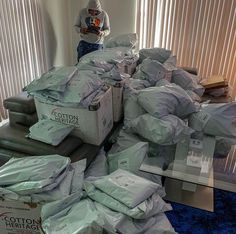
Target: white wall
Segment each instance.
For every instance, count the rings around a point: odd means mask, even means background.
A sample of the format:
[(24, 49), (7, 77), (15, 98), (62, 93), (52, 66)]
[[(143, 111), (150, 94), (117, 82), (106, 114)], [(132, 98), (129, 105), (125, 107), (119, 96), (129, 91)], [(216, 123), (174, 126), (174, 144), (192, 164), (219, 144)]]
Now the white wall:
[[(44, 14), (46, 34), (45, 39), (47, 44), (48, 60), (49, 64), (54, 65), (72, 65), (76, 63), (76, 59), (77, 55), (76, 48), (79, 41), (79, 35), (75, 31), (73, 27), (76, 17), (81, 9), (87, 5), (88, 0), (42, 0), (42, 7)], [(108, 13), (110, 20), (111, 28), (111, 32), (110, 36), (118, 35), (124, 33), (135, 32), (135, 14), (136, 0), (100, 0), (103, 8)]]

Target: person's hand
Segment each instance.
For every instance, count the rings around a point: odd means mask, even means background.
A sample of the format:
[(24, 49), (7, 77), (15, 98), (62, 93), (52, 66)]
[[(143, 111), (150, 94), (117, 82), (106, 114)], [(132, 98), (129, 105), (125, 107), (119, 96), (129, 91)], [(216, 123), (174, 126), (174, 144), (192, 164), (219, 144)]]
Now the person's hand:
[(103, 36), (103, 31), (100, 31), (100, 30), (96, 32), (97, 35), (101, 37)]
[(85, 34), (89, 33), (88, 32), (88, 29), (86, 28), (80, 28), (80, 33)]

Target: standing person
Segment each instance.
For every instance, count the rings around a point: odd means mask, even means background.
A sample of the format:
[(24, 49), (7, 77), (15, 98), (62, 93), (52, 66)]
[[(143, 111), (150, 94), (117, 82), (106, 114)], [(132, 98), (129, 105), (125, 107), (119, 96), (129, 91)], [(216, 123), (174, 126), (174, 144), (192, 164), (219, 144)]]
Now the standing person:
[(103, 42), (105, 37), (109, 35), (110, 31), (110, 26), (108, 14), (103, 10), (102, 9), (99, 0), (89, 0), (87, 7), (81, 10), (79, 16), (77, 17), (75, 25), (74, 25), (77, 32), (80, 33), (81, 40), (80, 41), (77, 48), (78, 56), (78, 63), (80, 58), (84, 55), (93, 51), (103, 49)]

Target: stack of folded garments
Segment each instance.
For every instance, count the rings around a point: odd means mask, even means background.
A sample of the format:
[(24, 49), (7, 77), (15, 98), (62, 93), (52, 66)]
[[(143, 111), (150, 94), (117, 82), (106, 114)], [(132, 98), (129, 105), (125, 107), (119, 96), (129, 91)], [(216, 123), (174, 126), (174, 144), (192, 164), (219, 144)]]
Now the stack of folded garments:
[(84, 172), (86, 165), (86, 160), (83, 160), (72, 163), (69, 158), (58, 155), (44, 155), (46, 156), (29, 157), (25, 158), (11, 159), (0, 168), (0, 196), (7, 200), (18, 200), (26, 202), (38, 202), (43, 203), (62, 199), (66, 196), (68, 196), (73, 193), (82, 193), (82, 188), (84, 176)]
[(21, 93), (15, 96), (5, 99), (3, 103), (5, 108), (8, 109), (10, 125), (16, 127), (14, 126), (20, 125), (27, 126), (31, 126), (36, 123), (38, 119), (37, 116), (35, 104), (33, 98), (29, 96), (26, 92), (21, 92)]
[[(84, 187), (87, 197), (79, 201), (78, 197), (72, 196), (61, 201), (54, 202), (43, 207), (42, 214), (42, 226), (46, 234), (55, 231), (59, 234), (62, 233), (84, 233), (88, 234), (97, 233), (120, 233), (130, 234), (139, 233), (175, 233), (164, 212), (171, 210), (171, 206), (163, 201), (158, 193), (160, 186), (152, 182), (137, 176), (124, 170), (119, 169), (109, 175), (92, 180), (88, 180), (84, 182)], [(78, 213), (78, 210), (83, 210), (83, 212)]]

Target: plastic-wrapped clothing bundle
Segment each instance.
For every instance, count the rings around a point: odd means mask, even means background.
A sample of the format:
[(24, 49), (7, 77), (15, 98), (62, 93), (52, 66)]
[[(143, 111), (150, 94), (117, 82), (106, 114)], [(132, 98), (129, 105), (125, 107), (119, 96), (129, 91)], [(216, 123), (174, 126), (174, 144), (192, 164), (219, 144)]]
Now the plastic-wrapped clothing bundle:
[(70, 166), (68, 171), (67, 171), (66, 175), (61, 181), (57, 187), (52, 190), (40, 193), (36, 193), (32, 194), (31, 195), (32, 202), (48, 202), (58, 200), (63, 198), (64, 197), (69, 195), (71, 190), (71, 185), (72, 179), (74, 175), (74, 171), (72, 167)]
[(106, 225), (105, 224), (105, 229), (110, 233), (117, 233), (117, 232), (121, 234), (141, 234), (148, 230), (151, 227), (156, 226), (155, 230), (161, 230), (159, 229), (166, 230), (173, 230), (169, 222), (167, 226), (167, 220), (168, 220), (165, 215), (160, 214), (150, 218), (142, 220), (136, 220), (129, 217), (121, 213), (120, 213), (113, 211), (106, 207), (96, 202), (95, 201), (95, 206), (97, 210), (101, 213), (104, 218)]
[[(122, 151), (113, 153), (109, 153), (108, 156), (109, 172), (111, 173), (118, 169), (123, 169), (131, 172), (141, 177), (161, 185), (161, 176), (148, 173), (139, 170), (139, 169), (145, 157), (147, 156), (148, 152), (148, 143), (139, 141), (139, 142), (127, 148)], [(166, 194), (165, 193), (164, 190), (162, 195)]]
[(186, 134), (190, 135), (193, 131), (185, 124), (183, 120), (179, 119), (177, 116), (171, 115), (164, 116), (160, 119), (154, 117), (149, 114), (144, 114), (133, 120), (129, 122), (129, 130), (133, 132), (138, 134), (149, 141), (162, 145), (171, 145), (175, 144), (181, 140), (181, 138), (182, 134)]
[(170, 82), (169, 81), (165, 79), (162, 79), (158, 81), (155, 85), (156, 87), (167, 86), (165, 85), (170, 85)]
[(103, 69), (106, 73), (107, 72), (111, 70), (115, 67), (115, 65), (107, 62), (105, 61), (91, 61), (91, 65), (95, 67)]
[(136, 79), (141, 79), (146, 80), (152, 85), (150, 86), (155, 86), (156, 82), (166, 77), (168, 73), (168, 70), (159, 62), (155, 60), (150, 60), (152, 59), (148, 58), (144, 60), (143, 61), (140, 65), (139, 68), (139, 70), (132, 76)]
[(130, 78), (128, 81), (129, 82), (128, 84), (131, 89), (138, 90), (144, 89), (150, 87), (151, 87), (151, 85), (147, 80), (143, 80)]
[(87, 108), (90, 105), (94, 98), (102, 87), (104, 83), (99, 77), (100, 76), (92, 71), (85, 70), (81, 70), (74, 75), (67, 84), (65, 90), (62, 92), (52, 91), (47, 89), (40, 91), (32, 93), (32, 95), (42, 102), (59, 106), (74, 107), (82, 106)]
[(169, 71), (170, 69), (172, 71), (177, 69), (176, 65), (177, 67), (177, 56), (170, 56), (163, 64), (166, 68), (167, 66)]
[(115, 143), (113, 144), (111, 149), (110, 149), (109, 153), (111, 153), (111, 154), (123, 151), (128, 148), (142, 141), (140, 137), (137, 135), (125, 132), (122, 128), (119, 133)]
[(144, 234), (177, 234), (171, 224), (168, 219), (164, 213), (158, 214), (160, 215), (155, 216), (156, 222), (154, 225), (150, 226), (150, 227), (146, 232), (145, 230)]
[(59, 183), (59, 185), (52, 190), (45, 192), (41, 193), (37, 193), (31, 194), (31, 201), (34, 202), (49, 202), (63, 199), (65, 197), (69, 196), (70, 194), (77, 193), (82, 193), (82, 189), (84, 180), (84, 172), (86, 168), (86, 159), (84, 159), (73, 163), (72, 162), (67, 173), (63, 180)]
[(138, 41), (138, 37), (136, 33), (127, 33), (129, 34), (124, 34), (112, 37), (105, 42), (105, 48), (121, 47), (125, 47), (134, 48)]
[(98, 233), (102, 234), (104, 225), (105, 225), (104, 220), (100, 213), (96, 210), (95, 206), (92, 201), (88, 199), (84, 199), (79, 202), (75, 203), (61, 211), (53, 216), (48, 217), (47, 219), (43, 221), (42, 226), (43, 230), (48, 234), (93, 234)]
[(111, 210), (119, 212), (135, 219), (144, 219), (149, 218), (160, 213), (168, 211), (172, 209), (170, 204), (168, 204), (160, 197), (159, 192), (155, 192), (149, 197), (145, 200), (133, 208), (128, 208), (125, 204), (110, 196), (110, 194), (105, 193), (98, 189), (94, 186), (94, 181), (93, 183), (86, 181), (84, 184), (84, 188), (88, 196), (93, 200), (111, 209)]
[[(137, 135), (131, 133), (127, 133), (126, 131), (122, 129), (119, 133), (119, 134), (116, 141), (112, 146), (112, 147), (109, 152), (109, 154), (111, 154), (115, 155), (120, 152), (125, 157), (124, 153), (125, 153), (128, 148), (132, 147), (138, 143), (146, 141), (145, 140), (145, 139)], [(173, 151), (173, 146), (168, 146), (168, 147), (155, 144), (151, 142), (149, 142), (149, 149), (147, 153), (147, 154), (155, 157), (156, 156), (161, 156), (165, 155), (167, 157), (166, 161), (168, 162), (173, 159), (175, 152), (175, 148)], [(139, 176), (161, 185), (162, 184), (161, 180), (161, 176), (145, 172), (138, 170), (135, 174)], [(134, 160), (134, 155), (128, 154), (130, 155), (126, 155), (126, 156), (129, 160), (129, 161)], [(165, 194), (164, 188), (162, 188), (163, 192), (158, 194), (162, 197), (166, 195)]]
[(164, 67), (167, 71), (165, 78), (167, 80), (170, 82), (171, 82), (172, 78), (173, 71), (177, 69), (176, 66), (177, 60), (176, 56), (172, 56), (168, 58), (163, 64)]
[(46, 119), (38, 121), (36, 124), (35, 124), (29, 128), (30, 133), (27, 136), (32, 139), (40, 141), (51, 145), (56, 146), (61, 143), (64, 139), (74, 128), (73, 126), (64, 124), (62, 123), (47, 119)]
[(201, 97), (191, 90), (186, 90), (186, 93), (190, 96), (193, 101), (197, 102), (201, 102)]
[(77, 68), (73, 66), (69, 67), (57, 67), (48, 72), (43, 74), (40, 78), (33, 81), (24, 89), (29, 93), (42, 90), (50, 90), (60, 92), (64, 92), (66, 87), (66, 85), (75, 74), (77, 72)]
[(197, 95), (202, 96), (205, 90), (203, 86), (199, 85), (198, 82), (199, 78), (198, 77), (187, 72), (182, 69), (177, 69), (173, 71), (172, 78), (171, 82), (172, 82), (178, 85), (184, 89), (185, 90), (191, 90), (197, 94)]
[(23, 158), (12, 158), (5, 164), (0, 168), (0, 185), (11, 191), (15, 192), (21, 195), (37, 193), (50, 190), (56, 187), (66, 175), (68, 169), (70, 164), (70, 159), (68, 158), (57, 155), (49, 155), (47, 156), (39, 156)]
[(70, 193), (72, 194), (73, 193), (82, 191), (84, 178), (84, 174), (86, 169), (87, 161), (87, 159), (83, 159), (73, 163), (71, 163), (71, 165), (74, 170), (74, 175), (72, 179), (71, 185), (71, 189)]
[(79, 71), (77, 76), (76, 74), (69, 82), (68, 81), (67, 87), (60, 101), (63, 103), (79, 103), (84, 99), (100, 88), (103, 84), (103, 83), (99, 77), (99, 76), (90, 71)]
[(175, 115), (181, 118), (185, 118), (192, 113), (196, 112), (196, 108), (192, 100), (188, 94), (182, 88), (177, 85), (173, 84), (168, 85), (159, 87), (152, 87), (139, 91), (138, 98), (138, 103), (150, 114), (158, 118), (171, 114)]
[(135, 175), (129, 172), (124, 170), (119, 169), (109, 175), (95, 181), (93, 183), (95, 186), (97, 188), (108, 194), (112, 197), (116, 199), (124, 204), (129, 208), (133, 208), (145, 200), (149, 197), (155, 192), (157, 191), (160, 186), (152, 182)]
[(125, 88), (125, 89), (123, 93), (124, 99), (124, 123), (125, 127), (127, 127), (129, 126), (129, 122), (134, 119), (141, 115), (146, 113), (146, 111), (139, 105), (138, 101), (138, 97), (139, 91), (134, 90), (130, 88)]
[(167, 50), (163, 48), (152, 48), (148, 49), (142, 49), (139, 51), (140, 61), (141, 62), (146, 58), (150, 58), (150, 59), (159, 61), (160, 63), (164, 63), (171, 55), (171, 51), (169, 50)]
[(96, 51), (89, 53), (85, 55), (80, 59), (79, 63), (88, 63), (93, 61), (100, 62), (104, 62), (104, 61), (109, 63), (114, 64), (120, 63), (124, 61), (125, 56), (129, 56), (134, 54), (133, 53), (131, 49), (127, 49), (127, 47), (116, 47), (112, 48), (107, 48), (101, 51)]
[(1, 198), (5, 200), (19, 200), (20, 196), (16, 193), (1, 187), (0, 188), (0, 198)]
[(111, 70), (104, 73), (99, 77), (102, 79), (110, 79), (116, 81), (122, 81), (123, 79), (123, 78), (120, 73), (116, 67), (112, 68)]
[(148, 149), (148, 143), (146, 142), (140, 142), (123, 151), (115, 153), (109, 153), (108, 155), (109, 173), (111, 173), (117, 170), (118, 168), (126, 170), (131, 172), (135, 174), (138, 174), (140, 166), (143, 161), (145, 156), (147, 155)]
[(42, 206), (41, 215), (42, 221), (44, 221), (50, 217), (55, 215), (63, 210), (80, 201), (84, 194), (81, 191), (77, 193), (74, 193), (59, 200), (47, 203), (46, 203)]
[[(88, 63), (78, 63), (77, 67), (79, 71), (85, 70), (85, 71), (87, 70), (92, 71), (97, 74), (100, 75), (104, 73), (105, 73), (105, 72), (104, 68), (99, 67), (95, 66), (92, 62)], [(111, 66), (115, 66), (113, 65), (111, 64)]]
[(202, 109), (198, 112), (191, 115), (189, 119), (189, 126), (197, 131), (202, 131), (206, 134), (212, 135), (215, 136), (227, 137), (231, 138), (232, 137), (236, 137), (236, 125), (235, 127), (236, 119), (236, 115), (235, 117), (236, 109), (236, 102), (231, 102), (233, 103), (221, 104), (210, 104), (202, 106)]
[(85, 177), (86, 179), (90, 177), (99, 177), (108, 175), (108, 170), (107, 159), (105, 153), (105, 152), (102, 148), (99, 153), (96, 157), (94, 161), (91, 162), (91, 163), (85, 172)]
[[(81, 194), (74, 194), (69, 196), (62, 200), (54, 202), (49, 203), (43, 206), (41, 214), (42, 220), (42, 226), (44, 230), (47, 234), (56, 233), (63, 233), (62, 231), (69, 234), (74, 233), (85, 233), (84, 231), (88, 231), (87, 233), (104, 233), (104, 231), (108, 233), (135, 234), (143, 233), (151, 228), (153, 230), (161, 230), (172, 231), (173, 229), (167, 219), (163, 212), (167, 209), (172, 209), (168, 205), (163, 209), (159, 206), (154, 207), (159, 209), (159, 213), (153, 217), (151, 216), (147, 219), (140, 219), (138, 220), (112, 210), (101, 204), (96, 202), (92, 202), (88, 199), (82, 200), (80, 202)], [(87, 213), (82, 217), (83, 212), (79, 212), (76, 216), (75, 210), (81, 208), (88, 208), (84, 210)], [(90, 212), (94, 212), (93, 216), (89, 218)], [(72, 226), (69, 226), (71, 222)]]

